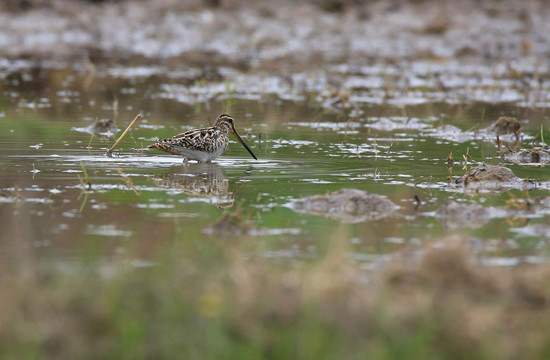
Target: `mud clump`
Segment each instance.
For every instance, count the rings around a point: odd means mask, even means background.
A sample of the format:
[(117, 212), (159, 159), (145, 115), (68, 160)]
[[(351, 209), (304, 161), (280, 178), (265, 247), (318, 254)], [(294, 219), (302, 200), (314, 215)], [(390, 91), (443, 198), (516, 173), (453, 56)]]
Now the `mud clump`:
[(512, 151), (502, 154), (502, 159), (513, 163), (530, 164), (550, 164), (550, 150), (542, 149), (528, 149), (515, 152)]
[(394, 212), (398, 207), (391, 201), (382, 196), (375, 194), (369, 194), (368, 192), (356, 189), (341, 189), (341, 190), (323, 195), (315, 195), (296, 200), (289, 205), (296, 212), (319, 215), (346, 223), (354, 223), (369, 220), (376, 220), (387, 216)]
[(436, 217), (442, 224), (446, 228), (450, 229), (473, 228), (477, 228), (487, 223), (490, 219), (490, 209), (484, 207), (478, 204), (462, 204), (452, 201), (448, 201), (439, 208), (436, 212)]
[(496, 183), (506, 183), (515, 182), (520, 180), (511, 170), (505, 167), (501, 166), (497, 166), (485, 164), (482, 164), (475, 167), (470, 168), (465, 175), (459, 178), (454, 182), (457, 184), (462, 184), (467, 185), (471, 183), (487, 183), (491, 182)]
[(119, 130), (115, 123), (112, 119), (101, 119), (96, 121), (91, 128), (91, 133), (98, 137), (109, 139), (114, 137)]

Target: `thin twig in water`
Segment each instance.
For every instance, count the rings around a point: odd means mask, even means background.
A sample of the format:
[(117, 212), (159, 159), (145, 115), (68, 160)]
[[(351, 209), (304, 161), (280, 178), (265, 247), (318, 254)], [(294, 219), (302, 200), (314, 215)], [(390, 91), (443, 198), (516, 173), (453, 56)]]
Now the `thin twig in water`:
[(111, 157), (113, 151), (120, 142), (132, 127), (139, 118), (141, 118), (141, 114), (138, 114), (122, 134), (111, 148), (107, 151), (105, 155)]
[(258, 136), (258, 147), (261, 151), (261, 134), (262, 136), (261, 131)]

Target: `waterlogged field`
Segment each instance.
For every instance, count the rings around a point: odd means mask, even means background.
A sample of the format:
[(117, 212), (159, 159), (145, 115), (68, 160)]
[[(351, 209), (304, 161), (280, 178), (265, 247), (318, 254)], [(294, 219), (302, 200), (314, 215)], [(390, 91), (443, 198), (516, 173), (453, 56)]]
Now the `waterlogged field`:
[[(28, 70), (7, 74), (2, 112), (2, 222), (6, 224), (5, 239), (23, 238), (44, 256), (52, 256), (55, 260), (69, 260), (89, 243), (103, 243), (111, 252), (124, 252), (128, 247), (144, 246), (156, 247), (167, 243), (204, 241), (204, 244), (248, 232), (265, 247), (264, 256), (298, 263), (319, 257), (337, 226), (346, 228), (352, 248), (351, 257), (369, 267), (400, 248), (416, 246), (448, 233), (449, 222), (437, 221), (436, 210), (450, 200), (465, 204), (477, 203), (494, 209), (483, 223), (451, 225), (453, 234), (460, 231), (491, 244), (488, 261), (514, 264), (523, 261), (545, 261), (546, 249), (540, 246), (541, 238), (533, 238), (531, 229), (548, 222), (548, 209), (536, 207), (513, 212), (516, 207), (534, 198), (548, 196), (548, 176), (545, 165), (502, 163), (501, 157), (512, 145), (517, 149), (543, 148), (545, 109), (521, 107), (508, 101), (488, 103), (474, 100), (456, 104), (455, 101), (429, 100), (435, 91), (410, 91), (394, 98), (405, 103), (399, 105), (378, 101), (373, 95), (355, 95), (383, 91), (386, 69), (363, 69), (367, 76), (339, 74), (352, 85), (342, 90), (347, 96), (323, 95), (326, 90), (294, 92), (290, 87), (283, 89), (270, 79), (256, 79), (251, 87), (238, 75), (234, 81), (230, 76), (222, 90), (215, 85), (172, 85), (181, 78), (138, 76), (159, 70), (154, 68), (133, 69), (138, 81), (105, 75), (89, 78), (91, 75), (66, 70), (42, 70), (43, 78), (61, 77), (60, 82), (37, 90), (31, 85), (40, 79), (31, 78), (18, 84), (15, 77)], [(168, 137), (195, 127), (206, 127), (220, 112), (230, 112), (236, 119), (237, 128), (258, 156), (257, 162), (233, 139), (227, 152), (211, 165), (192, 163), (184, 166), (182, 159), (145, 147), (158, 138)], [(343, 188), (355, 188), (387, 197), (400, 207), (390, 215), (370, 221), (361, 219), (329, 220), (322, 216), (295, 212), (289, 204), (308, 195), (323, 195)], [(486, 189), (453, 184), (466, 170), (480, 163), (507, 165), (520, 178), (533, 180), (529, 183)], [(144, 115), (112, 157), (103, 156), (115, 138), (93, 134), (93, 125), (98, 119), (111, 118), (122, 131), (138, 112)], [(513, 145), (503, 142), (498, 149), (497, 135), (483, 133), (500, 115), (517, 116), (522, 124), (521, 141)], [(212, 226), (229, 214), (240, 220), (234, 228), (212, 231)], [(359, 100), (354, 97), (373, 97), (371, 101)], [(454, 166), (447, 166), (449, 157), (454, 158)], [(131, 75), (111, 70), (120, 77)], [(378, 70), (377, 81), (371, 79)], [(416, 80), (426, 87), (424, 79)], [(456, 126), (450, 130), (442, 126)]]
[[(430, 347), (437, 356), (493, 356), (505, 350), (484, 342), (485, 336), (511, 340), (512, 335), (498, 328), (505, 320), (504, 309), (524, 304), (545, 312), (547, 290), (506, 274), (509, 269), (548, 263), (550, 173), (544, 153), (549, 140), (547, 79), (530, 80), (533, 73), (543, 73), (541, 68), (461, 67), (457, 64), (417, 63), (369, 67), (333, 66), (326, 70), (283, 77), (242, 73), (236, 69), (220, 68), (214, 78), (198, 70), (157, 67), (70, 69), (56, 63), (39, 65), (24, 61), (5, 63), (1, 70), (0, 135), (0, 263), (4, 273), (0, 303), (7, 304), (0, 323), (16, 325), (6, 332), (11, 343), (2, 344), (9, 355), (34, 354), (61, 357), (111, 355), (115, 357), (172, 356), (181, 345), (195, 358), (237, 357), (242, 358), (327, 358), (373, 351), (381, 358), (424, 357)], [(256, 162), (233, 137), (226, 153), (211, 164), (183, 163), (182, 158), (146, 148), (148, 144), (192, 128), (208, 126), (223, 111), (234, 115), (236, 128), (258, 157)], [(313, 195), (323, 195), (348, 188), (374, 193), (396, 204), (392, 211), (330, 214), (320, 209), (297, 209), (296, 202)], [(456, 180), (481, 163), (507, 166), (519, 179), (474, 184)], [(460, 340), (452, 336), (456, 323), (427, 310), (443, 290), (466, 291), (448, 305), (455, 315), (467, 313)], [(122, 131), (138, 112), (143, 116), (109, 158), (104, 154), (118, 136), (93, 133), (94, 122), (109, 117)], [(498, 135), (489, 128), (500, 116), (516, 117), (522, 126), (519, 134)], [(540, 160), (520, 163), (509, 161), (509, 155), (526, 149), (544, 152)], [(410, 309), (396, 299), (412, 293)], [(527, 350), (514, 342), (508, 355)], [(540, 348), (534, 345), (526, 349), (540, 355)], [(499, 296), (512, 302), (495, 304)], [(376, 315), (382, 302), (389, 308)], [(374, 288), (388, 297), (376, 298)], [(375, 276), (390, 279), (380, 285)], [(472, 316), (471, 309), (485, 317)]]

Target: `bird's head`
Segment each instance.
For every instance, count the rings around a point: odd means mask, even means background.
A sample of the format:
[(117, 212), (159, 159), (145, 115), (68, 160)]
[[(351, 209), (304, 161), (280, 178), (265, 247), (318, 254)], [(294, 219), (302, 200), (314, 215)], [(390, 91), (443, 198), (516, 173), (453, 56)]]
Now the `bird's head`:
[(252, 151), (240, 136), (237, 132), (234, 125), (234, 119), (230, 115), (226, 114), (222, 114), (217, 117), (213, 127), (223, 128), (227, 129), (227, 131), (232, 133), (237, 139), (246, 149), (252, 156), (253, 158), (257, 160), (257, 158)]

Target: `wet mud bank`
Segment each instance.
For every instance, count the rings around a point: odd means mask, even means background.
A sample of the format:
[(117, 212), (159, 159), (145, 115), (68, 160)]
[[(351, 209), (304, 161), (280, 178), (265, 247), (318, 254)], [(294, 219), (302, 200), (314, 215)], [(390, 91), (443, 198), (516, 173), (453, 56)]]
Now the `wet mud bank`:
[[(291, 68), (310, 67), (329, 62), (356, 64), (375, 61), (394, 61), (402, 59), (474, 59), (478, 61), (540, 58), (550, 53), (550, 40), (544, 34), (550, 33), (549, 10), (545, 2), (499, 1), (478, 2), (426, 1), (375, 1), (358, 4), (351, 1), (307, 1), (296, 4), (287, 0), (271, 4), (261, 2), (229, 1), (200, 2), (154, 1), (46, 1), (32, 0), (23, 2), (8, 1), (3, 4), (0, 15), (0, 57), (89, 61), (91, 65), (105, 59), (123, 64), (142, 63), (231, 64), (237, 67), (280, 71), (281, 67)], [(340, 6), (327, 6), (333, 3)]]

